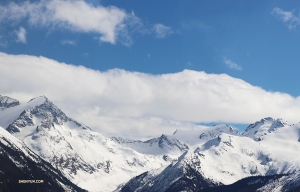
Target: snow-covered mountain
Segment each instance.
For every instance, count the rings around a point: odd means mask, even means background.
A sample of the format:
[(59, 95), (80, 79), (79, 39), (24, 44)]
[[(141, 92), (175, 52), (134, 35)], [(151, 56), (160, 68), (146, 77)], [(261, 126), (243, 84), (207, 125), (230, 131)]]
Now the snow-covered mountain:
[[(31, 150), (22, 142), (20, 140), (13, 136), (0, 126), (0, 181), (0, 190), (3, 191), (58, 191), (85, 191), (72, 183), (59, 171), (53, 168), (49, 163), (45, 161), (37, 155)], [(30, 180), (30, 182), (41, 182), (39, 183), (18, 183), (23, 180), (23, 182)]]
[(281, 119), (266, 118), (249, 125), (245, 132), (240, 133), (231, 127), (224, 124), (213, 126), (199, 126), (191, 130), (176, 130), (172, 136), (163, 134), (159, 137), (144, 141), (135, 140), (117, 137), (106, 137), (66, 115), (45, 96), (35, 98), (26, 103), (21, 104), (17, 100), (1, 95), (0, 125), (23, 142), (35, 153), (54, 167), (61, 170), (62, 174), (80, 187), (92, 191), (199, 191), (207, 189), (217, 189), (222, 186), (234, 187), (239, 186), (247, 181), (250, 187), (245, 187), (261, 191), (284, 191), (300, 186), (300, 124), (290, 125)]
[(6, 128), (10, 133), (24, 142), (28, 147), (45, 160), (49, 162), (55, 167), (63, 172), (66, 177), (79, 186), (90, 191), (112, 191), (120, 184), (126, 182), (131, 178), (146, 171), (159, 168), (168, 165), (189, 148), (178, 140), (173, 138), (169, 139), (163, 135), (161, 137), (144, 142), (119, 138), (108, 138), (98, 133), (93, 131), (88, 127), (68, 117), (47, 98), (43, 96), (32, 99), (27, 103), (4, 109), (0, 113), (0, 125)]
[(177, 191), (195, 191), (210, 187), (214, 187), (223, 184), (214, 181), (208, 178), (205, 178), (202, 173), (198, 171), (202, 166), (198, 157), (199, 156), (190, 156), (193, 158), (186, 158), (187, 155), (190, 155), (189, 152), (184, 152), (182, 156), (180, 156), (177, 162), (175, 162), (164, 169), (148, 171), (132, 179), (125, 185), (120, 189), (121, 192), (142, 191), (164, 191), (168, 192)]
[[(188, 136), (190, 141), (189, 150), (177, 162), (162, 170), (154, 172), (146, 172), (132, 179), (126, 184), (117, 190), (124, 191), (173, 191), (171, 189), (190, 191), (201, 191), (201, 188), (210, 187), (214, 185), (228, 185), (247, 177), (256, 176), (264, 176), (281, 175), (278, 179), (269, 180), (263, 186), (259, 186), (258, 191), (285, 191), (300, 185), (300, 144), (299, 140), (300, 130), (300, 124), (290, 125), (281, 119), (264, 118), (262, 120), (250, 125), (243, 134), (236, 134), (236, 132), (230, 131), (226, 133), (225, 131), (216, 137), (203, 141), (200, 140), (206, 137), (207, 133), (203, 134), (197, 133), (196, 135), (194, 131), (186, 131), (178, 137)], [(190, 172), (198, 173), (192, 175), (191, 176)], [(199, 186), (196, 183), (204, 183)], [(180, 133), (178, 130), (175, 135)], [(198, 141), (195, 139), (199, 136)]]
[(266, 117), (268, 118), (261, 119), (261, 120), (249, 125), (243, 134), (245, 136), (252, 138), (257, 141), (261, 141), (265, 135), (266, 135), (275, 131), (280, 128), (287, 126), (291, 126), (287, 123), (289, 122), (284, 121), (281, 119), (276, 119), (276, 120), (270, 117)]

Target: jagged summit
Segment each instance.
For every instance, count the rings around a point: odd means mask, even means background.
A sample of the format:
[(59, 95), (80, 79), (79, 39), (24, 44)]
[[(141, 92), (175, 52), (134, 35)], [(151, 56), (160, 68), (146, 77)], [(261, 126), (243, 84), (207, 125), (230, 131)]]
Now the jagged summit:
[(223, 183), (215, 182), (208, 178), (204, 177), (200, 170), (202, 165), (199, 157), (190, 153), (186, 151), (179, 157), (176, 163), (171, 164), (162, 171), (157, 170), (146, 172), (140, 175), (133, 178), (120, 189), (119, 188), (120, 192), (129, 192), (134, 191), (138, 192), (147, 191), (168, 192), (179, 191), (199, 191), (204, 188), (214, 187), (219, 185)]
[(256, 127), (265, 123), (266, 122), (270, 121), (274, 121), (275, 120), (271, 117), (267, 117), (260, 120), (261, 121), (256, 121), (256, 122), (251, 124), (246, 128), (245, 132), (247, 132)]
[(240, 133), (232, 127), (225, 124), (222, 124), (214, 126), (207, 132), (203, 133), (199, 136), (199, 139), (203, 139), (208, 138), (210, 139), (215, 138), (221, 134), (222, 133), (227, 133), (233, 135), (240, 135)]
[(51, 127), (54, 127), (54, 124), (61, 125), (65, 124), (69, 121), (73, 122), (75, 124), (79, 127), (81, 127), (84, 129), (90, 129), (90, 128), (66, 116), (67, 115), (63, 112), (55, 105), (45, 96), (40, 96), (30, 100), (24, 108), (24, 111), (20, 114), (18, 118), (7, 127), (7, 131), (11, 133), (16, 133), (21, 131), (21, 129), (27, 126), (37, 126), (36, 129), (38, 131), (42, 129), (51, 129)]
[(254, 122), (256, 123), (251, 124), (246, 128), (245, 132), (247, 132), (254, 128), (264, 124), (266, 124), (270, 122), (272, 123), (272, 129), (278, 128), (281, 127), (288, 125), (289, 125), (287, 121), (285, 121), (282, 119), (281, 118), (275, 119), (271, 117), (267, 117), (262, 119), (259, 121)]
[(249, 125), (245, 131), (242, 135), (245, 136), (253, 138), (255, 140), (260, 141), (262, 136), (275, 131), (280, 128), (287, 126), (290, 126), (287, 121), (285, 121), (280, 118), (276, 119), (271, 118), (273, 117), (268, 117), (261, 119), (261, 120)]
[(47, 121), (53, 121), (53, 122), (61, 125), (66, 122), (69, 118), (55, 105), (45, 96), (40, 96), (30, 100), (28, 103), (33, 103), (37, 105), (32, 108), (27, 110), (28, 111), (29, 111), (33, 114), (35, 114), (43, 116), (49, 120)]
[(1, 110), (12, 107), (19, 105), (20, 105), (20, 102), (18, 100), (11, 98), (7, 96), (1, 96), (0, 94), (0, 110)]
[(171, 151), (175, 149), (183, 152), (188, 150), (189, 148), (186, 144), (182, 142), (178, 139), (176, 137), (170, 136), (163, 134), (161, 136), (157, 138), (151, 139), (145, 142), (146, 143), (150, 144), (150, 146), (154, 146), (153, 145), (157, 146), (162, 149)]

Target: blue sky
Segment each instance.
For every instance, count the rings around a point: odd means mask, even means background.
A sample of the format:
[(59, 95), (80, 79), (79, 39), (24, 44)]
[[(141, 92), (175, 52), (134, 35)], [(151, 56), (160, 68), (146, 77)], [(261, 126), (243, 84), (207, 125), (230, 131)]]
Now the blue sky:
[[(117, 68), (127, 71), (153, 75), (179, 73), (186, 69), (197, 71), (203, 71), (208, 74), (225, 74), (259, 87), (268, 92), (280, 92), (296, 98), (300, 95), (300, 89), (298, 88), (300, 52), (300, 3), (296, 1), (268, 0), (264, 1), (252, 0), (246, 1), (186, 0), (164, 1), (123, 1), (117, 0), (103, 1), (95, 0), (77, 1), (73, 0), (63, 1), (58, 0), (44, 1), (29, 1), (26, 5), (20, 0), (11, 1), (5, 0), (0, 3), (2, 14), (0, 12), (0, 52), (14, 55), (21, 54), (35, 56), (41, 56), (76, 66), (81, 65), (94, 70), (105, 71)], [(80, 23), (77, 17), (69, 17), (79, 5), (79, 1), (85, 6), (87, 12), (82, 11), (82, 18), (91, 18)], [(104, 20), (100, 20), (100, 25), (95, 15), (89, 14), (88, 10), (101, 11), (100, 7), (104, 10), (114, 10)], [(68, 2), (62, 14), (53, 16), (51, 11), (58, 11), (60, 2)], [(16, 7), (24, 12), (15, 14)], [(108, 22), (104, 27), (101, 22)], [(115, 23), (115, 27), (108, 26)], [(114, 22), (112, 18), (119, 20)]]
[[(159, 1), (100, 1), (93, 0), (86, 1), (94, 6), (115, 6), (129, 13), (133, 11), (146, 28), (150, 28), (155, 24), (160, 23), (171, 28), (172, 33), (163, 38), (156, 38), (154, 34), (144, 34), (131, 31), (132, 44), (128, 47), (118, 41), (114, 44), (98, 41), (99, 34), (92, 33), (76, 32), (66, 29), (51, 27), (32, 26), (25, 19), (12, 23), (2, 22), (0, 34), (7, 45), (0, 47), (0, 51), (15, 54), (21, 54), (40, 55), (64, 62), (85, 66), (103, 71), (108, 69), (117, 68), (134, 71), (156, 74), (179, 72), (185, 68), (210, 73), (225, 73), (242, 79), (254, 85), (260, 86), (268, 90), (286, 92), (294, 96), (298, 96), (300, 92), (297, 88), (298, 64), (300, 60), (300, 33), (298, 23), (294, 23), (294, 28), (288, 29), (288, 22), (283, 22), (278, 15), (271, 12), (277, 7), (284, 11), (291, 12), (298, 18), (300, 5), (298, 1), (167, 1), (163, 3)], [(26, 31), (26, 44), (15, 42), (13, 31), (18, 30), (21, 25)], [(225, 58), (240, 66), (242, 70), (231, 69), (224, 63)], [(62, 44), (65, 40), (73, 41), (76, 45)], [(6, 6), (8, 2), (1, 2), (2, 6)]]

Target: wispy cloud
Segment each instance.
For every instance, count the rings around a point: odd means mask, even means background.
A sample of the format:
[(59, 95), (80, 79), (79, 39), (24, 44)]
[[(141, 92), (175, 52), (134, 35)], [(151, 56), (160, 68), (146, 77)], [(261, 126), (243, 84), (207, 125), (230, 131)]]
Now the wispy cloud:
[(155, 33), (157, 38), (164, 38), (169, 35), (173, 34), (174, 32), (171, 27), (167, 26), (164, 25), (159, 23), (160, 24), (155, 24), (153, 27), (153, 29)]
[(26, 30), (22, 27), (20, 27), (19, 30), (15, 30), (15, 33), (17, 37), (17, 40), (15, 41), (22, 43), (24, 43), (25, 45), (26, 41)]
[(75, 46), (76, 45), (76, 41), (74, 40), (62, 40), (61, 43), (63, 45), (71, 45)]
[(293, 11), (284, 11), (281, 9), (277, 7), (272, 10), (272, 14), (276, 16), (285, 23), (286, 23), (289, 29), (293, 29), (294, 28), (300, 24), (300, 19), (299, 15), (298, 17), (293, 14)]
[(230, 60), (225, 57), (223, 59), (224, 62), (229, 68), (238, 70), (242, 70), (242, 67), (237, 64), (234, 62)]
[(24, 102), (39, 95), (45, 95), (71, 117), (88, 125), (94, 129), (104, 133), (119, 134), (136, 134), (142, 136), (156, 135), (164, 133), (172, 133), (177, 126), (184, 127), (186, 121), (201, 122), (251, 123), (264, 117), (269, 116), (276, 118), (280, 117), (292, 122), (299, 122), (300, 97), (293, 97), (285, 93), (267, 91), (259, 87), (250, 84), (240, 79), (224, 74), (208, 74), (204, 72), (186, 70), (176, 73), (154, 75), (117, 69), (102, 72), (78, 66), (62, 63), (43, 57), (24, 55), (11, 55), (0, 52), (0, 85), (1, 95), (7, 95), (19, 99)]

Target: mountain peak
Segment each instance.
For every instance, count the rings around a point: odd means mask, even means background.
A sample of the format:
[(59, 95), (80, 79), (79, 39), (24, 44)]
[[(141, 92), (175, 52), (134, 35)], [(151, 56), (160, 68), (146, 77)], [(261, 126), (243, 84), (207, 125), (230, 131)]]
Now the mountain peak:
[(265, 135), (268, 133), (270, 133), (277, 130), (279, 128), (289, 125), (287, 121), (285, 121), (280, 118), (275, 119), (271, 117), (267, 117), (262, 119), (261, 120), (251, 124), (247, 127), (245, 131), (242, 135), (250, 137), (256, 140), (260, 140), (260, 136), (259, 138), (258, 135)]
[(271, 117), (267, 117), (260, 120), (261, 121), (256, 121), (256, 122), (249, 125), (246, 129), (244, 133), (249, 132), (251, 130), (252, 130), (257, 127), (266, 123), (266, 122), (270, 122), (272, 121), (273, 123), (274, 119)]
[(27, 126), (31, 126), (35, 125), (34, 121), (35, 122), (34, 118), (38, 118), (42, 117), (41, 125), (42, 127), (50, 129), (53, 124), (53, 123), (61, 125), (66, 122), (69, 118), (45, 96), (42, 96), (31, 99), (28, 103), (29, 103), (31, 107), (23, 111), (20, 115), (18, 119), (17, 119), (11, 124), (7, 127), (7, 131), (11, 132), (12, 133), (20, 132), (20, 128), (26, 127)]
[(15, 121), (10, 124), (7, 128), (7, 131), (14, 133), (20, 132), (20, 128), (25, 128), (23, 127), (38, 125), (34, 122), (40, 122), (37, 131), (42, 129), (40, 128), (45, 128), (49, 130), (50, 130), (52, 126), (53, 128), (55, 123), (57, 125), (62, 125), (68, 122), (68, 121), (72, 121), (77, 127), (81, 127), (84, 129), (91, 129), (86, 126), (66, 116), (64, 112), (63, 112), (56, 106), (45, 96), (40, 96), (30, 100), (28, 103), (29, 108), (25, 109)]
[(20, 103), (18, 100), (11, 98), (7, 96), (1, 96), (0, 94), (0, 110), (3, 109), (4, 109), (8, 108), (13, 107), (21, 104)]
[(275, 120), (274, 120), (269, 130), (270, 131), (274, 131), (278, 128), (285, 127), (283, 126), (289, 125), (288, 122), (283, 120), (284, 119), (279, 118)]

